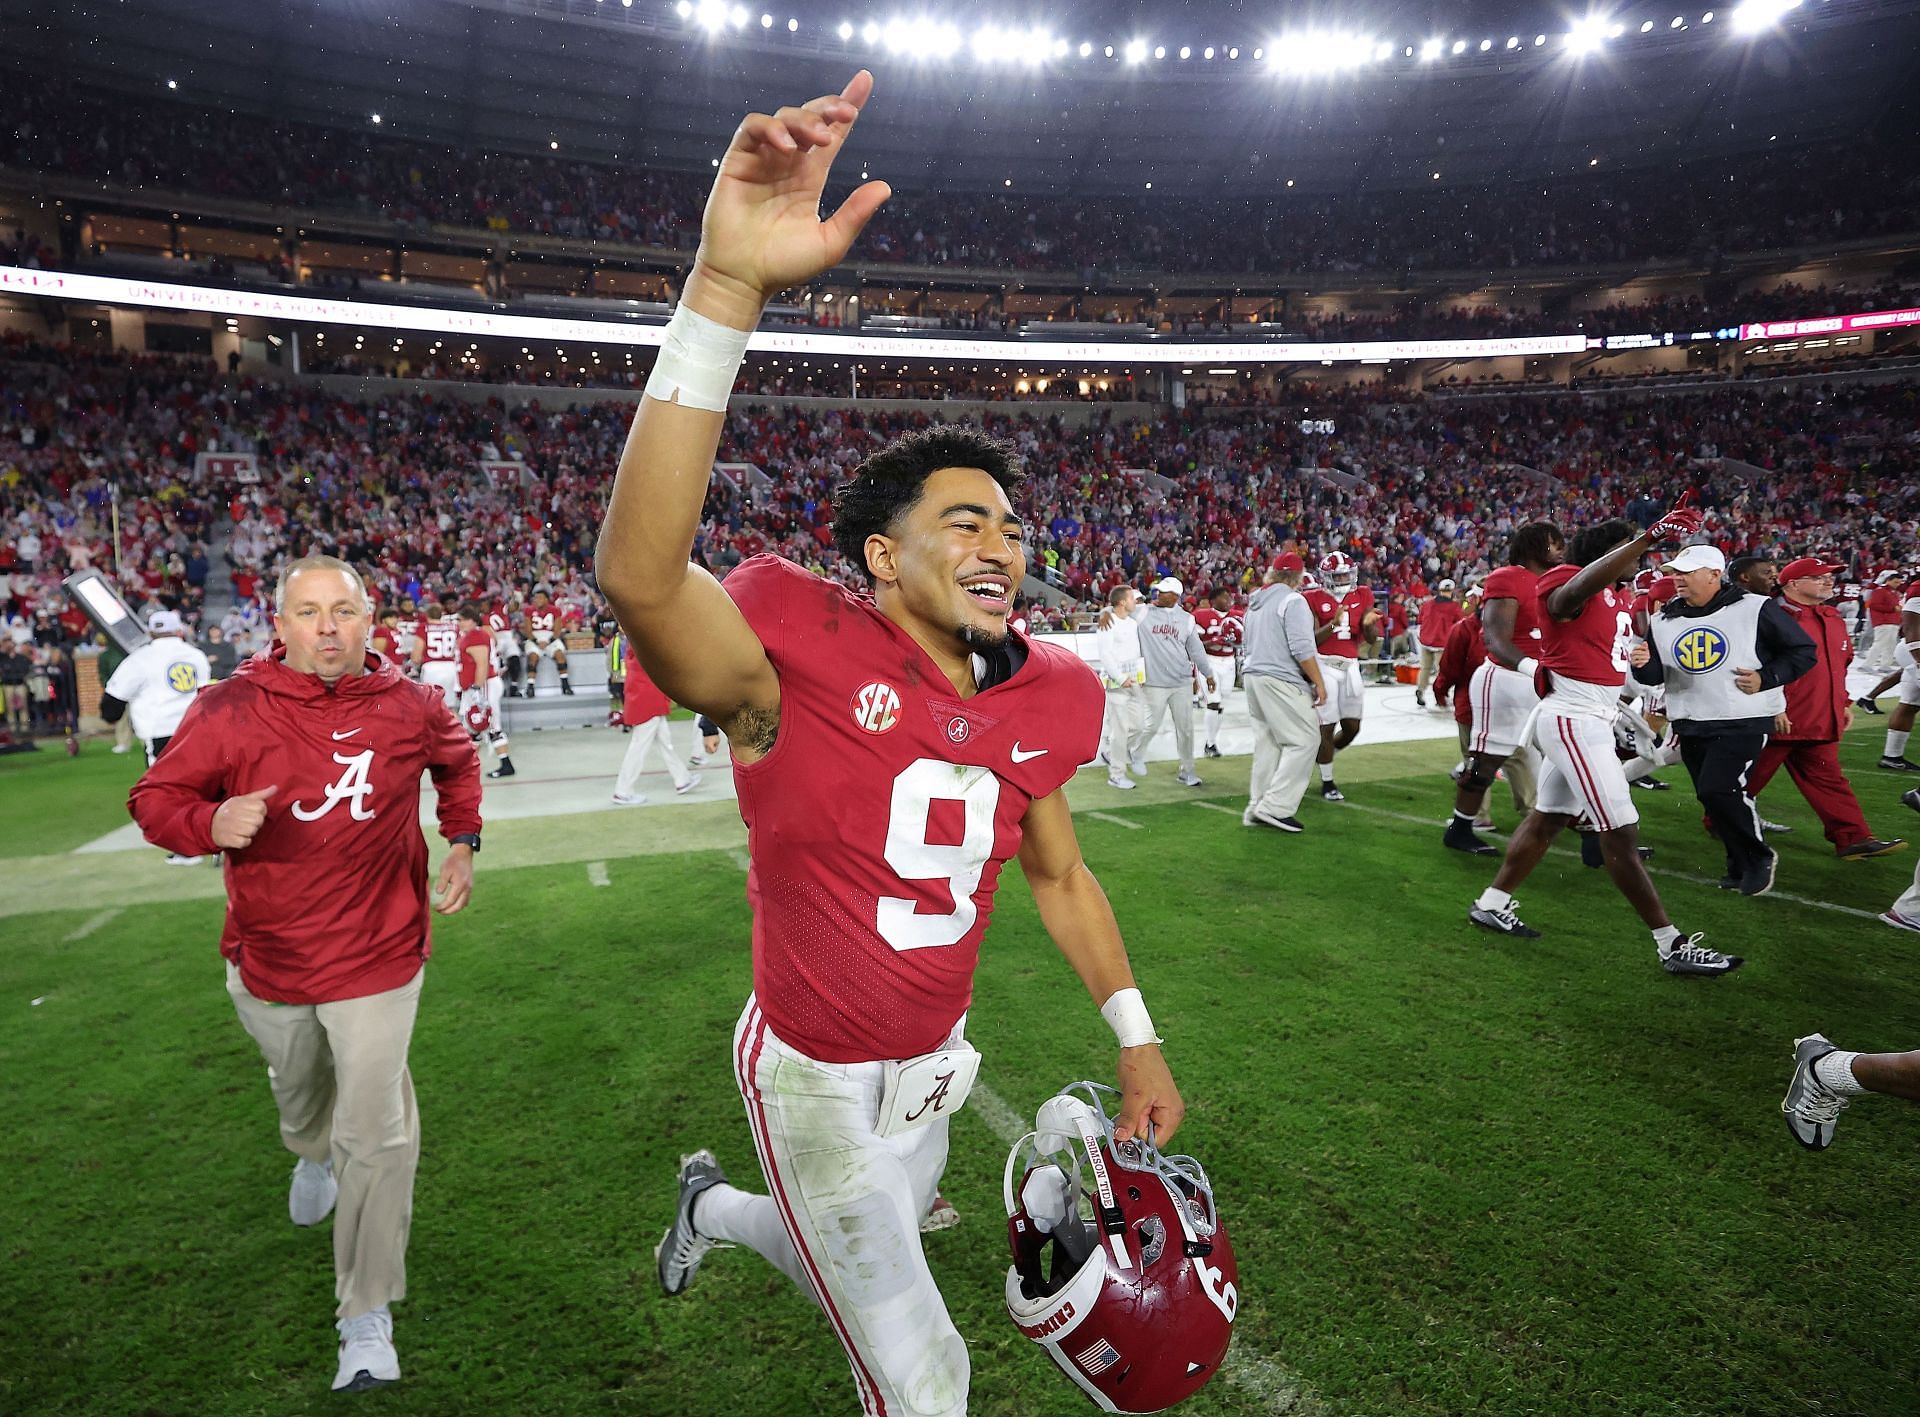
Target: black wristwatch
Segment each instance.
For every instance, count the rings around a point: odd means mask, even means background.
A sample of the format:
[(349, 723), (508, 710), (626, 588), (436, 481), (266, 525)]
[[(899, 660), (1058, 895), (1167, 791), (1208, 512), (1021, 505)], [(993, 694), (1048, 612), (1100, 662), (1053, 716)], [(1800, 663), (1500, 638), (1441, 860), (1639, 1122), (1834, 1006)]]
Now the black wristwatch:
[(469, 847), (477, 854), (481, 848), (481, 836), (476, 833), (464, 833), (449, 838), (449, 845), (465, 845)]

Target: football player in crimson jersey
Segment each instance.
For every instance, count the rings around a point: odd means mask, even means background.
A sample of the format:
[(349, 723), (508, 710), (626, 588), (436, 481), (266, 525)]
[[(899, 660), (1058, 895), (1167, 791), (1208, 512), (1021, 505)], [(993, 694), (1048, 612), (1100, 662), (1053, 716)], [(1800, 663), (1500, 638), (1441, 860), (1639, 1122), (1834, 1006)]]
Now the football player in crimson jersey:
[(1318, 758), (1322, 797), (1333, 802), (1346, 800), (1333, 781), (1334, 754), (1353, 743), (1360, 730), (1364, 706), (1364, 684), (1359, 662), (1361, 647), (1381, 618), (1371, 588), (1358, 585), (1358, 567), (1349, 555), (1335, 551), (1321, 560), (1320, 569), (1328, 587), (1304, 591), (1316, 625), (1315, 632), (1326, 689), (1326, 699), (1317, 709), (1322, 731)]
[(1208, 715), (1205, 732), (1205, 756), (1218, 759), (1221, 755), (1217, 745), (1220, 725), (1224, 717), (1225, 699), (1234, 687), (1236, 654), (1244, 639), (1244, 618), (1233, 606), (1234, 593), (1231, 587), (1223, 585), (1211, 590), (1207, 604), (1194, 611), (1194, 619), (1207, 657), (1214, 671), (1213, 688), (1205, 692)]
[(1561, 830), (1583, 817), (1596, 826), (1607, 872), (1652, 933), (1659, 961), (1669, 974), (1719, 975), (1737, 968), (1743, 960), (1704, 948), (1701, 935), (1686, 936), (1673, 926), (1643, 861), (1637, 840), (1637, 811), (1615, 752), (1612, 723), (1633, 656), (1646, 648), (1635, 641), (1628, 598), (1613, 589), (1657, 539), (1683, 539), (1699, 530), (1700, 513), (1680, 504), (1641, 534), (1622, 520), (1585, 528), (1574, 540), (1566, 561), (1541, 575), (1537, 586), (1541, 635), (1535, 675), (1544, 693), (1532, 719), (1532, 744), (1544, 760), (1534, 809), (1515, 831), (1494, 882), (1475, 902), (1468, 918), (1477, 925), (1510, 936), (1536, 939), (1540, 933), (1521, 922), (1511, 892), (1532, 872)]
[[(1538, 700), (1532, 673), (1539, 642), (1539, 612), (1536, 589), (1539, 578), (1565, 559), (1566, 545), (1560, 529), (1550, 522), (1527, 522), (1514, 531), (1508, 547), (1509, 564), (1493, 571), (1482, 584), (1480, 617), (1486, 657), (1462, 687), (1468, 696), (1472, 724), (1464, 770), (1458, 779), (1454, 810), (1443, 836), (1443, 846), (1469, 854), (1491, 856), (1499, 851), (1473, 830), (1486, 811), (1486, 798), (1501, 769), (1515, 756), (1532, 752), (1520, 742)], [(1532, 762), (1522, 768), (1531, 776)]]
[(864, 70), (840, 93), (742, 121), (722, 162), (704, 217), (702, 243), (620, 462), (594, 560), (599, 584), (650, 677), (675, 700), (713, 719), (727, 735), (750, 842), (754, 988), (735, 1034), (732, 1060), (769, 1194), (735, 1189), (707, 1151), (683, 1158), (675, 1217), (655, 1255), (664, 1290), (681, 1292), (716, 1241), (755, 1248), (819, 1302), (847, 1355), (865, 1411), (965, 1412), (969, 1361), (922, 1253), (917, 1222), (932, 1201), (945, 1159), (948, 1113), (972, 1078), (961, 1027), (1000, 869), (1017, 854), (1046, 929), (1120, 1036), (1118, 1140), (1148, 1132), (1164, 1147), (1184, 1109), (1139, 998), (1113, 912), (1078, 849), (1063, 786), (1096, 751), (1104, 696), (1079, 657), (1008, 631), (1007, 614), (1027, 568), (1021, 528), (1006, 491), (1021, 478), (1005, 447), (971, 430), (939, 425), (880, 449), (835, 493), (834, 544), (872, 583), (871, 599), (770, 555), (746, 560), (721, 583), (688, 562), (733, 380), (768, 297), (837, 264), (889, 191), (877, 180), (857, 187), (825, 222), (817, 215), (827, 172), (873, 87)]
[(535, 697), (539, 661), (543, 655), (552, 655), (556, 666), (563, 696), (571, 696), (574, 692), (571, 685), (564, 637), (563, 611), (551, 603), (550, 594), (544, 586), (535, 589), (532, 605), (527, 609), (526, 678), (525, 696), (530, 699)]
[(516, 775), (501, 714), (502, 680), (497, 670), (494, 636), (482, 625), (484, 612), (475, 601), (462, 604), (457, 615), (459, 660), (460, 718), (476, 741), (484, 733), (496, 759), (496, 766), (487, 776), (497, 778)]

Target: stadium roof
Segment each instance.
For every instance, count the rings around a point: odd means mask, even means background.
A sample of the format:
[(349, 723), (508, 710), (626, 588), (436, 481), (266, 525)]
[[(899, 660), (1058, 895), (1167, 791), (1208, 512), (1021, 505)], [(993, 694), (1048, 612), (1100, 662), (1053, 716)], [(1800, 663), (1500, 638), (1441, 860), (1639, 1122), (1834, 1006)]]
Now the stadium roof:
[[(1920, 0), (1751, 0), (1778, 23), (1736, 24), (1737, 10), (1625, 3), (1573, 19), (1558, 3), (1456, 0), (1451, 23), (1339, 15), (1347, 44), (1303, 17), (1279, 23), (1231, 4), (1142, 9), (1136, 21), (1108, 6), (1057, 7), (1043, 25), (1032, 6), (971, 9), (967, 32), (941, 30), (910, 5), (795, 0), (775, 11), (694, 0), (428, 0), (379, 9), (345, 0), (11, 0), (0, 36), (14, 61), (143, 94), (364, 128), (453, 145), (706, 169), (743, 112), (834, 89), (861, 63), (876, 70), (877, 96), (837, 175), (887, 177), (897, 188), (1097, 195), (1258, 196), (1422, 185), (1554, 180), (1600, 167), (1666, 165), (1688, 158), (1856, 137), (1871, 131), (1906, 92), (1920, 47)], [(1020, 29), (991, 29), (994, 8)], [(1148, 46), (1129, 64), (1127, 44)]]

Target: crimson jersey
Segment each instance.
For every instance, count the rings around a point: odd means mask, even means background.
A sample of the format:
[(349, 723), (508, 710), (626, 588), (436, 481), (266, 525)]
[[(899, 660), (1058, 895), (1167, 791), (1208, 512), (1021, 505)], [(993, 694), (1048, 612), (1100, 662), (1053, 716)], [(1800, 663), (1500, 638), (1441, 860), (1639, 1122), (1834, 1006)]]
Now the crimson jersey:
[(1532, 653), (1538, 657), (1532, 642), (1542, 639), (1541, 624), (1543, 619), (1538, 590), (1538, 577), (1525, 567), (1509, 565), (1495, 569), (1482, 584), (1483, 605), (1494, 600), (1507, 599), (1516, 601), (1516, 614), (1512, 637), (1514, 645), (1525, 655)]
[(460, 632), (457, 619), (447, 618), (428, 621), (424, 627), (425, 663), (455, 663), (459, 658)]
[(1374, 609), (1374, 597), (1371, 587), (1358, 586), (1338, 597), (1328, 590), (1318, 588), (1304, 592), (1317, 625), (1334, 624), (1333, 632), (1318, 643), (1321, 654), (1357, 659), (1360, 653), (1365, 616)]
[(1542, 623), (1538, 661), (1552, 673), (1552, 693), (1558, 697), (1570, 697), (1582, 705), (1612, 713), (1630, 668), (1629, 655), (1634, 637), (1629, 595), (1606, 587), (1585, 602), (1575, 619), (1556, 622), (1546, 610), (1547, 599), (1554, 590), (1570, 581), (1582, 568), (1564, 563), (1543, 573), (1537, 584)]
[(758, 762), (733, 767), (740, 809), (750, 835), (754, 989), (770, 1026), (780, 1038), (814, 1058), (837, 1064), (909, 1057), (940, 1047), (970, 1002), (972, 981), (1001, 868), (1019, 849), (1028, 804), (1061, 788), (1097, 751), (1105, 696), (1093, 672), (1071, 651), (1019, 637), (1027, 657), (1007, 679), (962, 701), (927, 654), (866, 598), (769, 554), (743, 561), (722, 583), (758, 636), (780, 679), (780, 721), (774, 748)]
[(545, 645), (553, 639), (559, 622), (559, 610), (550, 604), (546, 607), (531, 607), (528, 611), (528, 624), (534, 639), (540, 644)]
[(1244, 636), (1244, 622), (1241, 615), (1232, 610), (1221, 612), (1206, 604), (1194, 612), (1194, 619), (1205, 652), (1216, 657), (1229, 657), (1242, 644)]
[(488, 613), (486, 624), (486, 629), (493, 635), (497, 636), (508, 632), (511, 628), (511, 623), (504, 607), (496, 604)]
[[(494, 675), (491, 662), (492, 638), (485, 629), (476, 628), (459, 632), (458, 641), (459, 685), (463, 689), (483, 686)], [(479, 668), (475, 664), (475, 658), (471, 652), (475, 647), (482, 651)]]
[(392, 658), (398, 649), (398, 638), (396, 630), (383, 624), (375, 626), (369, 637), (369, 648), (384, 658)]

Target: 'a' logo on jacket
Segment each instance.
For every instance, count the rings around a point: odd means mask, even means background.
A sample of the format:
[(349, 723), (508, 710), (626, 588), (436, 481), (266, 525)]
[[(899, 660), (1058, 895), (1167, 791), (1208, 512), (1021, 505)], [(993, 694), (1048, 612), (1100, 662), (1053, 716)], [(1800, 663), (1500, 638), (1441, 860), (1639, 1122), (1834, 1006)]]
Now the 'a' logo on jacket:
[(1728, 652), (1726, 637), (1717, 629), (1707, 626), (1699, 626), (1684, 632), (1674, 643), (1674, 660), (1683, 671), (1694, 674), (1710, 672), (1721, 664)]
[(335, 751), (333, 760), (345, 768), (340, 777), (325, 788), (324, 804), (310, 808), (297, 801), (292, 804), (291, 813), (299, 820), (311, 822), (327, 815), (344, 799), (349, 799), (349, 815), (356, 821), (371, 820), (376, 813), (363, 800), (372, 794), (373, 787), (369, 779), (370, 766), (374, 755), (371, 748), (351, 756)]

